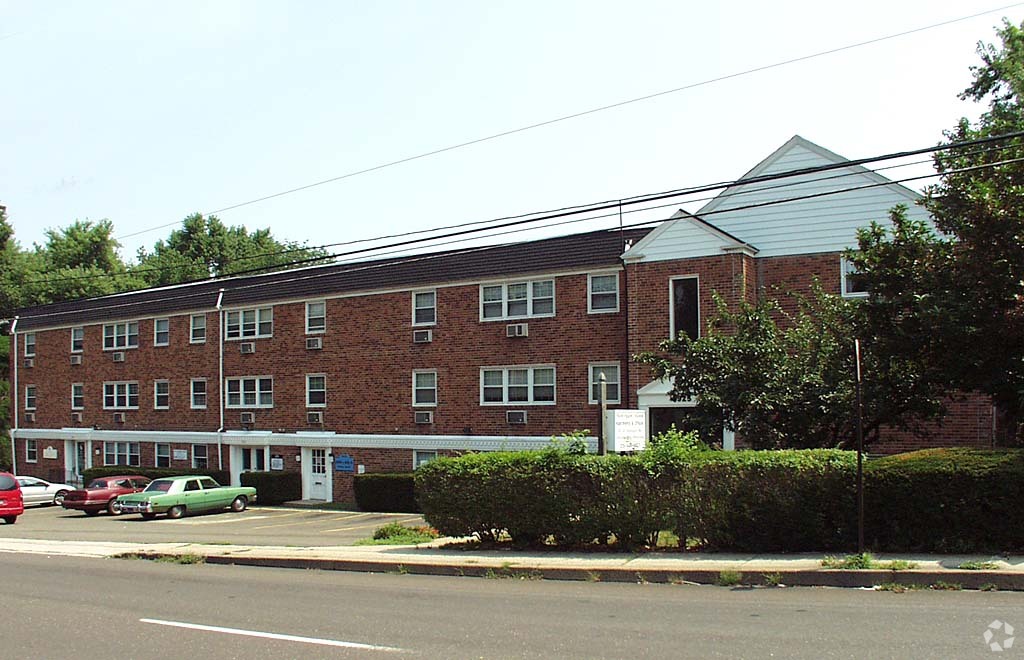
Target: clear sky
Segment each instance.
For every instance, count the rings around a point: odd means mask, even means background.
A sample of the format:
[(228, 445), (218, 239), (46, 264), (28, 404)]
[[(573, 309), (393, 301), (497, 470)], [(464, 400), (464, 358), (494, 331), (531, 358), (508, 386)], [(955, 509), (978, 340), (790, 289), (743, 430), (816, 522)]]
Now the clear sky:
[[(0, 2), (0, 195), (22, 245), (43, 241), (43, 231), (81, 219), (111, 219), (128, 258), (172, 230), (139, 232), (259, 197), (557, 117), (1008, 5), (998, 0), (744, 1), (395, 1), (270, 2), (246, 0)], [(975, 117), (980, 109), (956, 96), (969, 82), (977, 41), (993, 42), (1001, 18), (1024, 21), (1024, 3), (978, 18), (699, 87), (425, 158), (218, 214), (226, 223), (271, 229), (276, 237), (318, 245), (735, 179), (796, 133), (850, 159), (931, 145), (961, 116)], [(548, 234), (594, 227), (568, 225)]]

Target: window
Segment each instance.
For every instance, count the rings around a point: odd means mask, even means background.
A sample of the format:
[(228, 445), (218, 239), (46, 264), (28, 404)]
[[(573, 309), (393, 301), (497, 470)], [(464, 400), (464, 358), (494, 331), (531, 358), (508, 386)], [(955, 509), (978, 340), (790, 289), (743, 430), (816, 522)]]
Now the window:
[(84, 409), (84, 384), (80, 383), (71, 384), (71, 410), (79, 410)]
[(840, 269), (841, 273), (841, 285), (843, 297), (866, 297), (869, 292), (863, 279), (858, 272), (854, 264), (846, 259), (845, 257), (841, 257)]
[(165, 443), (157, 443), (155, 446), (155, 466), (159, 468), (166, 468), (170, 467), (170, 458), (171, 454), (170, 445)]
[(544, 367), (501, 367), (481, 369), (481, 405), (530, 404), (553, 404), (555, 400), (555, 368), (550, 366)]
[(436, 323), (436, 294), (433, 290), (423, 292), (413, 292), (412, 296), (413, 310), (413, 325), (432, 325)]
[(548, 280), (507, 283), (481, 286), (481, 320), (499, 320), (554, 315), (554, 280)]
[(190, 343), (206, 343), (206, 314), (196, 314), (190, 316)]
[(134, 348), (138, 347), (138, 322), (125, 322), (121, 323), (105, 324), (103, 327), (103, 344), (104, 350), (121, 350), (127, 348)]
[(671, 279), (671, 297), (670, 301), (671, 313), (671, 335), (673, 339), (677, 338), (680, 332), (684, 332), (692, 339), (696, 340), (700, 337), (699, 320), (698, 278), (693, 277)]
[(261, 338), (271, 337), (273, 333), (273, 308), (250, 309), (226, 312), (225, 339)]
[(309, 334), (326, 332), (326, 304), (324, 301), (306, 302), (306, 333)]
[(416, 450), (414, 453), (414, 470), (422, 465), (434, 460), (438, 457), (437, 451), (429, 450)]
[(273, 408), (273, 377), (248, 377), (246, 378), (235, 378), (227, 379), (226, 384), (227, 400), (226, 404), (228, 408)]
[(71, 353), (79, 353), (83, 351), (84, 347), (84, 327), (76, 327), (71, 329)]
[(590, 385), (590, 403), (600, 403), (600, 376), (604, 374), (606, 385), (606, 403), (620, 403), (620, 368), (618, 363), (607, 363), (605, 364), (591, 364), (589, 367), (590, 375), (589, 379)]
[(588, 313), (597, 313), (618, 312), (619, 306), (618, 293), (619, 289), (617, 273), (598, 275), (589, 275), (588, 280), (589, 291), (588, 298)]
[(36, 410), (37, 404), (37, 389), (35, 385), (29, 385), (25, 387), (25, 402), (24, 400), (25, 410), (32, 411)]
[(104, 442), (104, 465), (118, 465), (139, 466), (140, 462), (139, 443), (133, 442)]
[(158, 380), (154, 382), (154, 409), (169, 409), (169, 381), (165, 380)]
[(437, 375), (436, 371), (413, 371), (413, 406), (437, 406)]
[(208, 449), (207, 445), (192, 445), (192, 468), (206, 469), (208, 466)]
[(265, 471), (265, 450), (261, 448), (242, 447), (242, 471), (246, 472), (251, 471)]
[(169, 343), (169, 319), (154, 319), (154, 346), (167, 346)]
[(104, 409), (120, 410), (127, 409), (138, 409), (139, 386), (137, 382), (108, 382), (104, 384)]
[(33, 439), (28, 439), (26, 442), (26, 451), (25, 456), (26, 462), (34, 463), (38, 461), (37, 445), (37, 441)]
[(205, 409), (207, 406), (207, 383), (205, 379), (192, 379), (190, 385), (191, 409)]
[(25, 333), (24, 338), (24, 356), (28, 358), (36, 356), (36, 335), (33, 331), (29, 333)]
[(307, 407), (326, 407), (326, 376), (323, 374), (308, 374), (306, 377), (306, 403)]

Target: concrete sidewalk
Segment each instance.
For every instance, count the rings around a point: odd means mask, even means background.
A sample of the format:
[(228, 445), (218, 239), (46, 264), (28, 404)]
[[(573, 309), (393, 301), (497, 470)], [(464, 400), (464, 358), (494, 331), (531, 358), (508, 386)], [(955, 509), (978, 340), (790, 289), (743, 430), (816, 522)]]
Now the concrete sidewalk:
[[(756, 555), (697, 553), (579, 553), (464, 550), (445, 546), (451, 538), (417, 546), (342, 546), (308, 547), (217, 545), (189, 543), (126, 543), (1, 539), (0, 552), (115, 558), (128, 555), (149, 558), (200, 556), (208, 563), (331, 570), (503, 578), (715, 584), (723, 580), (722, 572), (739, 573), (739, 585), (763, 585), (865, 587), (894, 583), (926, 587), (940, 583), (971, 589), (986, 588), (1024, 591), (1024, 556), (1001, 557), (936, 555), (877, 556), (880, 563), (899, 559), (915, 563), (917, 568), (906, 570), (841, 570), (821, 568), (822, 555)], [(983, 561), (996, 563), (995, 570), (966, 570), (955, 568), (966, 561)]]

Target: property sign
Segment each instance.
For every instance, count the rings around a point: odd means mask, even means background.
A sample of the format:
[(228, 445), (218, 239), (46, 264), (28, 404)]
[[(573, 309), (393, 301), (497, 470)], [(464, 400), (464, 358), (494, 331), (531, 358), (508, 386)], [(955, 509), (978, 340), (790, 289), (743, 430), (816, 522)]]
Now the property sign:
[(335, 457), (335, 472), (354, 472), (355, 470), (354, 460), (351, 455), (342, 454)]
[(180, 461), (188, 460), (188, 450), (184, 449), (174, 449), (172, 453), (173, 453), (173, 460)]
[(606, 411), (605, 423), (606, 447), (607, 451), (620, 453), (625, 452), (641, 451), (645, 449), (647, 444), (647, 419), (646, 412), (642, 410), (633, 410), (615, 409)]
[(284, 468), (284, 459), (282, 455), (278, 454), (273, 454), (270, 459), (270, 469), (273, 471), (282, 471)]

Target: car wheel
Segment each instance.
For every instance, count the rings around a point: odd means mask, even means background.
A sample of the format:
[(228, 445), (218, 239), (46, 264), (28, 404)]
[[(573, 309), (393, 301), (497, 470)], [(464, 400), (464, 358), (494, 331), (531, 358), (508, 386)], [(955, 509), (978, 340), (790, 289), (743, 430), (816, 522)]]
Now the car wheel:
[(106, 507), (107, 512), (112, 516), (116, 516), (121, 514), (121, 506), (116, 499), (111, 499), (108, 503)]
[(178, 519), (182, 518), (185, 514), (186, 508), (182, 505), (176, 505), (168, 509), (167, 513), (167, 517), (171, 519)]
[(99, 511), (94, 509), (88, 509), (83, 511), (86, 516), (93, 517), (99, 515)]
[(7, 524), (15, 524), (16, 520), (17, 520), (17, 516), (4, 516), (3, 518)]
[(141, 513), (142, 518), (146, 520), (152, 520), (156, 518), (156, 514), (151, 512), (145, 512)]
[(67, 490), (60, 490), (54, 495), (53, 502), (54, 505), (61, 506), (68, 492)]
[(231, 505), (231, 510), (237, 512), (241, 512), (245, 510), (247, 506), (247, 498), (244, 496), (238, 496), (232, 501)]

